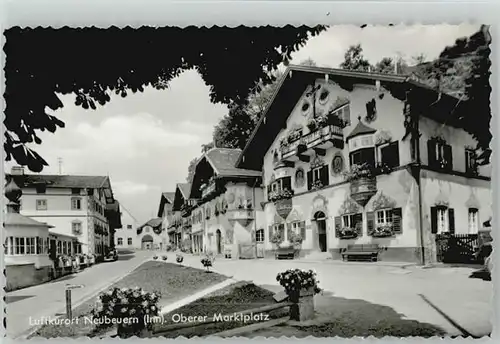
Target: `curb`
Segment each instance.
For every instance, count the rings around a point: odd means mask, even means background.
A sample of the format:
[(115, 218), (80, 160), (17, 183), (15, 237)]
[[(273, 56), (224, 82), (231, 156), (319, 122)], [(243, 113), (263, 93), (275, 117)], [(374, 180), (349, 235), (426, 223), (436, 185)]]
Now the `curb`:
[[(146, 262), (150, 259), (145, 259), (140, 263), (120, 277), (114, 279), (108, 283), (104, 286), (95, 291), (89, 293), (85, 295), (77, 302), (72, 305), (72, 310), (78, 307), (101, 292), (125, 277), (125, 276), (129, 274)], [(29, 336), (30, 336), (45, 325), (35, 325), (24, 331), (20, 334), (12, 338), (14, 341), (19, 339), (23, 340), (27, 340)], [(55, 314), (64, 313), (66, 312), (66, 307), (58, 311), (57, 310), (54, 315), (46, 315), (46, 317), (50, 317), (54, 319), (58, 319), (66, 315), (55, 315)]]

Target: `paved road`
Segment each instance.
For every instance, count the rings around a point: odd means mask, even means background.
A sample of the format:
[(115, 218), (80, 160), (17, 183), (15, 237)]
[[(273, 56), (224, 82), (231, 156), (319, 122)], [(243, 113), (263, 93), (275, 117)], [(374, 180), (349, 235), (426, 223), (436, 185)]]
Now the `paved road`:
[(43, 317), (53, 317), (59, 313), (64, 312), (65, 308), (65, 289), (67, 284), (84, 285), (84, 288), (72, 290), (72, 304), (76, 305), (102, 289), (107, 287), (110, 283), (119, 279), (133, 270), (145, 260), (151, 256), (151, 252), (139, 251), (131, 255), (121, 255), (119, 260), (115, 262), (108, 262), (95, 265), (76, 274), (66, 276), (58, 280), (40, 285), (19, 290), (7, 293), (6, 297), (7, 305), (7, 336), (10, 338), (16, 338), (24, 334), (24, 332), (30, 329), (30, 319), (40, 319)]
[[(375, 304), (388, 306), (406, 318), (433, 324), (440, 327), (452, 335), (460, 335), (459, 331), (425, 301), (420, 295), (420, 293), (472, 334), (481, 336), (492, 332), (491, 322), (493, 311), (493, 283), (468, 278), (473, 268), (454, 268), (448, 267), (425, 269), (413, 266), (403, 268), (399, 265), (390, 266), (376, 263), (362, 263), (331, 261), (319, 262), (301, 261), (245, 260), (236, 261), (221, 259), (216, 259), (213, 270), (240, 280), (250, 280), (259, 285), (277, 286), (276, 274), (290, 268), (314, 269), (317, 273), (321, 288), (337, 297), (352, 299), (360, 299)], [(185, 263), (194, 267), (201, 268), (200, 257), (186, 256)]]

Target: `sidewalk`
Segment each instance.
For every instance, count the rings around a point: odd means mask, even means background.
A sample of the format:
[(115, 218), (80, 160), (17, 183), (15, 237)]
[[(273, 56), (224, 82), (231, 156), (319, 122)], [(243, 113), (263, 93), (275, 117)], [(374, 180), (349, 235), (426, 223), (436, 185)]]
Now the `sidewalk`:
[(65, 313), (66, 302), (65, 295), (66, 285), (83, 285), (83, 288), (73, 289), (72, 294), (72, 304), (73, 308), (120, 279), (135, 269), (151, 256), (151, 252), (137, 252), (134, 256), (129, 259), (119, 260), (115, 262), (102, 263), (93, 266), (78, 273), (66, 276), (60, 279), (43, 284), (7, 293), (6, 295), (7, 323), (7, 336), (14, 339), (25, 336), (30, 333), (33, 326), (33, 321), (39, 320), (45, 317), (49, 317), (53, 318)]

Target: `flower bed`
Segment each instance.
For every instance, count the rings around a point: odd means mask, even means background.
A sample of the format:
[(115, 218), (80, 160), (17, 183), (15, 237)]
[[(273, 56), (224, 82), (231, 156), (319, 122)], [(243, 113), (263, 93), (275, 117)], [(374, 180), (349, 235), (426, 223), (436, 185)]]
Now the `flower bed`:
[(273, 191), (269, 193), (269, 198), (268, 196), (269, 201), (274, 202), (285, 199), (289, 199), (292, 198), (294, 193), (293, 190), (284, 189), (284, 190)]
[[(174, 302), (206, 288), (221, 282), (227, 279), (227, 277), (216, 273), (206, 274), (203, 270), (191, 268), (176, 264), (162, 262), (150, 261), (145, 263), (119, 281), (112, 285), (110, 288), (123, 288), (138, 287), (149, 292), (156, 291), (161, 294), (160, 305)], [(35, 337), (40, 336), (45, 338), (66, 337), (76, 338), (77, 337), (88, 336), (92, 337), (102, 335), (104, 331), (83, 321), (82, 317), (86, 316), (90, 316), (98, 300), (97, 296), (88, 300), (73, 310), (73, 318), (80, 318), (78, 322), (73, 323), (69, 325), (65, 324), (56, 325), (50, 324), (42, 326), (37, 332), (29, 337)]]

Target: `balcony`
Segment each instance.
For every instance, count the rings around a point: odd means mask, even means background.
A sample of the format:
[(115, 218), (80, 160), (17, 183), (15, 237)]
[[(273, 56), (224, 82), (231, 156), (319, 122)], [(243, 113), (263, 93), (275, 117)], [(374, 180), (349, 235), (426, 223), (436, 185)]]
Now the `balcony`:
[(227, 212), (227, 219), (230, 221), (236, 221), (240, 223), (243, 227), (245, 227), (251, 222), (254, 220), (254, 212), (253, 210), (241, 209), (232, 209)]
[(187, 204), (183, 204), (180, 209), (181, 215), (183, 217), (189, 216), (191, 213), (192, 208), (191, 206)]
[(289, 161), (294, 162), (299, 160), (307, 162), (309, 161), (309, 156), (315, 154), (324, 155), (326, 150), (332, 147), (343, 149), (344, 145), (344, 139), (342, 127), (335, 125), (327, 125), (313, 131), (290, 143), (281, 146), (281, 157), (283, 161)]

